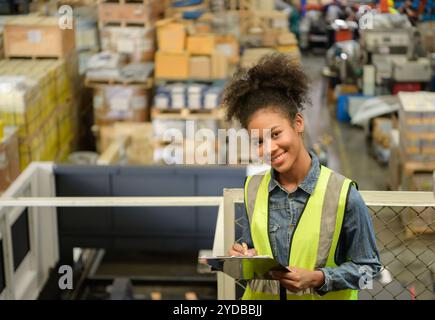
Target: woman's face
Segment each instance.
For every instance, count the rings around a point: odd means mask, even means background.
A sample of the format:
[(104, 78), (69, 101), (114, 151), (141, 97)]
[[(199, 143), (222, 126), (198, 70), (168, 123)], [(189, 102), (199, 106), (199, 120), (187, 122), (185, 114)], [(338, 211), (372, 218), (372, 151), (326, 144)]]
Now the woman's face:
[[(250, 133), (256, 128), (259, 132), (259, 139), (258, 150), (259, 156), (272, 166), (277, 172), (285, 172), (290, 170), (303, 147), (302, 134), (304, 130), (304, 121), (301, 114), (297, 114), (294, 121), (293, 126), (288, 118), (278, 111), (271, 108), (267, 108), (256, 111), (250, 119), (247, 128)], [(267, 142), (263, 140), (263, 133), (268, 132), (264, 130), (270, 130), (270, 141), (268, 141), (270, 148), (270, 156), (268, 153)]]

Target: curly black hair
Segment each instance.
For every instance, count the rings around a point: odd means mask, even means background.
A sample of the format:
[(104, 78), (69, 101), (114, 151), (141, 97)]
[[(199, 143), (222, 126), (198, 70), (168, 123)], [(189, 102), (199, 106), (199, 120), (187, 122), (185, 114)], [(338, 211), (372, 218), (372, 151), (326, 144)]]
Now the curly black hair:
[(305, 103), (309, 103), (308, 91), (309, 87), (309, 82), (308, 78), (299, 65), (288, 55), (280, 53), (274, 53), (263, 56), (256, 65), (249, 69), (242, 69), (237, 73), (233, 77), (226, 86), (223, 93), (223, 104), (226, 109), (228, 122), (234, 118), (240, 121), (241, 125), (246, 128), (251, 116), (260, 109), (272, 107), (283, 113), (292, 123), (297, 113), (303, 110)]

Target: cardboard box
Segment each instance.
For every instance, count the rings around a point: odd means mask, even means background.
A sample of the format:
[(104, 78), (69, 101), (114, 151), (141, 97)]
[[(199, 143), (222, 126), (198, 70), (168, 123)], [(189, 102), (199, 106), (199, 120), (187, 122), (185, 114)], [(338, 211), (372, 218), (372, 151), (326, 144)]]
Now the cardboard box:
[(170, 53), (158, 51), (156, 54), (155, 63), (155, 77), (158, 79), (171, 79), (178, 80), (187, 79), (189, 76), (189, 59), (190, 55), (184, 52), (182, 53)]
[(99, 133), (99, 139), (98, 148), (101, 153), (109, 147), (111, 143), (124, 137), (129, 137), (129, 141), (126, 152), (129, 164), (151, 164), (153, 161), (153, 129), (151, 123), (121, 122), (117, 122), (109, 126), (101, 126)]
[(251, 48), (245, 50), (243, 56), (242, 55), (241, 65), (243, 68), (247, 68), (251, 67), (257, 63), (262, 57), (266, 55), (274, 52), (274, 50), (270, 48)]
[(150, 23), (150, 11), (149, 6), (145, 5), (142, 3), (126, 3), (122, 4), (118, 3), (100, 3), (98, 7), (99, 21), (104, 23), (105, 22), (131, 22)]
[(125, 86), (106, 86), (95, 89), (93, 98), (94, 102), (94, 122), (98, 125), (109, 125), (119, 121), (123, 121), (140, 122), (148, 120), (148, 103), (148, 94), (147, 90), (143, 89)]
[(215, 49), (215, 39), (214, 35), (196, 35), (194, 36), (189, 36), (187, 39), (187, 50), (190, 54), (195, 55), (212, 55)]
[(108, 26), (100, 29), (101, 39), (101, 43), (103, 51), (107, 50), (127, 55), (130, 62), (140, 62), (153, 61), (155, 52), (155, 28), (131, 27), (116, 27)]
[(400, 155), (399, 141), (399, 133), (397, 129), (393, 129), (391, 133), (390, 146), (390, 156), (388, 166), (388, 182), (390, 190), (395, 191), (399, 190), (401, 182), (401, 175), (402, 171)]
[(409, 160), (413, 160), (424, 163), (431, 163), (435, 162), (435, 106), (433, 102), (435, 99), (435, 93), (422, 91), (420, 92), (401, 92), (398, 94), (401, 106), (399, 110), (399, 120), (400, 144), (403, 158)]
[(158, 41), (158, 45), (159, 51), (169, 53), (183, 53), (185, 49), (186, 35), (185, 26), (180, 23), (159, 23), (157, 31)]
[(210, 57), (206, 56), (191, 56), (189, 62), (189, 77), (192, 79), (210, 79), (211, 77), (211, 61)]
[(255, 1), (251, 1), (253, 6), (254, 9), (255, 7), (255, 10), (264, 11), (271, 11), (275, 10), (275, 4), (274, 0), (253, 0)]
[(239, 42), (235, 37), (230, 35), (225, 35), (227, 36), (219, 35), (221, 36), (216, 36), (216, 40), (215, 38), (216, 43), (215, 48), (216, 46), (216, 51), (223, 54), (227, 56), (229, 60), (229, 63), (233, 64), (237, 64), (239, 62), (240, 58), (240, 47)]
[(277, 40), (279, 32), (278, 30), (271, 29), (269, 30), (265, 30), (262, 36), (262, 45), (265, 47), (273, 47), (277, 45)]
[(392, 126), (392, 120), (389, 118), (385, 118), (379, 117), (374, 119), (373, 120), (373, 124), (372, 135), (374, 142), (375, 142), (384, 148), (390, 148), (390, 141)]
[(338, 86), (337, 84), (334, 90), (335, 99), (337, 99), (339, 96), (349, 94), (355, 94), (359, 93), (359, 89), (356, 85), (340, 84)]
[(212, 79), (227, 79), (229, 75), (229, 69), (228, 60), (227, 56), (219, 52), (215, 52), (212, 56), (212, 76), (211, 74)]
[(45, 17), (25, 16), (8, 20), (4, 28), (4, 48), (6, 57), (64, 57), (70, 54), (75, 48), (75, 33), (74, 29), (63, 29), (59, 28), (59, 17)]
[(278, 45), (282, 46), (297, 45), (297, 40), (294, 34), (292, 33), (282, 33), (278, 35), (277, 40)]
[(421, 34), (422, 41), (424, 49), (430, 53), (434, 53), (435, 51), (435, 21), (427, 21), (425, 22), (421, 22), (418, 24), (418, 28)]

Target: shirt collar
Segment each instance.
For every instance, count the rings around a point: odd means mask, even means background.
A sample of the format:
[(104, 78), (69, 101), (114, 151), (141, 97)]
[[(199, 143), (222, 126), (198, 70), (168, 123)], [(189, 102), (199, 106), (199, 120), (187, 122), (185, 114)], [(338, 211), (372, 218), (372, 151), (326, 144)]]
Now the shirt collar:
[[(304, 180), (300, 183), (298, 187), (307, 193), (311, 195), (313, 192), (319, 176), (320, 172), (320, 165), (319, 161), (317, 157), (313, 152), (309, 151), (309, 154), (312, 160), (310, 169)], [(277, 187), (281, 188), (282, 190), (287, 192), (279, 183), (276, 178), (277, 175), (275, 170), (271, 167), (271, 179), (268, 187), (269, 193)]]

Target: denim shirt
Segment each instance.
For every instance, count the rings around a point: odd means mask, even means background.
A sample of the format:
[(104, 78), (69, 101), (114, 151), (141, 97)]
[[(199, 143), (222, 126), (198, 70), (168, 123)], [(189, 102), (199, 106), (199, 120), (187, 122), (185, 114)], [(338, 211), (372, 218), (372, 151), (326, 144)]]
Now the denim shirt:
[[(364, 270), (372, 270), (371, 277), (375, 276), (381, 269), (381, 265), (378, 251), (376, 247), (375, 237), (371, 220), (368, 210), (362, 198), (353, 184), (348, 196), (342, 229), (338, 243), (335, 258), (338, 267), (332, 267), (318, 268), (324, 273), (325, 279), (324, 285), (316, 290), (320, 295), (330, 291), (348, 289), (360, 289), (359, 282), (364, 274)], [(273, 255), (277, 261), (283, 265), (287, 266), (289, 262), (290, 246), (290, 241), (298, 220), (309, 197), (314, 191), (320, 172), (320, 165), (317, 156), (310, 153), (312, 161), (310, 171), (297, 189), (288, 193), (277, 181), (275, 172), (271, 168), (271, 179), (269, 185), (269, 236)], [(249, 247), (253, 247), (252, 239), (249, 228), (245, 226), (243, 238)]]

